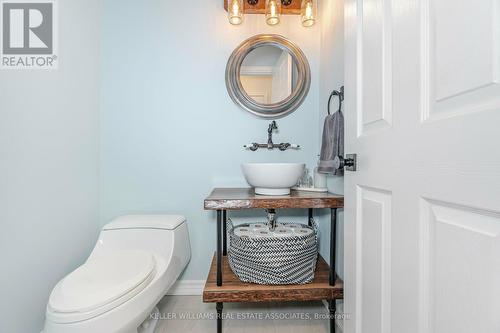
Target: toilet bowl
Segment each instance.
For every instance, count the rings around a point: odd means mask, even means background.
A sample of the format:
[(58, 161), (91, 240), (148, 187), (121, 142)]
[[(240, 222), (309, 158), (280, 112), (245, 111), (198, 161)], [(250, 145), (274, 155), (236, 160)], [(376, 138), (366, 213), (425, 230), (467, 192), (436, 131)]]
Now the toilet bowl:
[(156, 306), (189, 262), (191, 256), (187, 224), (184, 217), (175, 215), (123, 216), (104, 226), (101, 232), (97, 243), (86, 262), (59, 282), (51, 293), (46, 311), (46, 319), (43, 333), (153, 333), (158, 318)]

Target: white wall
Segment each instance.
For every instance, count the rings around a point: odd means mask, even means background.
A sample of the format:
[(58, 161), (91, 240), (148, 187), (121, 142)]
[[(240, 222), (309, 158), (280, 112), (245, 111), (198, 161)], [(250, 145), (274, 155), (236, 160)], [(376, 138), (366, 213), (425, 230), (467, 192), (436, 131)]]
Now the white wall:
[(98, 231), (98, 146), (99, 130), (98, 121), (100, 0), (59, 0), (59, 28), (60, 62), (59, 69), (54, 71), (0, 71), (0, 262), (2, 266), (0, 274), (0, 333), (38, 333), (42, 328), (46, 304), (50, 291), (58, 280), (82, 263), (95, 243)]
[[(319, 107), (318, 139), (320, 147), (324, 119), (327, 114), (327, 106), (328, 98), (333, 89), (338, 90), (344, 83), (344, 11), (343, 0), (322, 0), (319, 7), (321, 31), (320, 50), (320, 72)], [(340, 276), (343, 276), (343, 211), (339, 210), (339, 216), (337, 236), (338, 244), (337, 269)], [(323, 212), (320, 218), (321, 236), (321, 252), (327, 254), (328, 250), (329, 240), (328, 236), (330, 231), (329, 216), (328, 212)], [(328, 187), (330, 192), (343, 194), (344, 188), (343, 176), (328, 176)], [(332, 100), (332, 112), (338, 108), (338, 100)], [(350, 110), (343, 110), (344, 114)]]
[[(230, 26), (221, 0), (178, 1), (173, 12), (169, 2), (162, 0), (139, 1), (105, 0), (102, 56), (103, 80), (101, 131), (102, 135), (102, 224), (123, 213), (175, 213), (187, 215), (193, 254), (191, 262), (182, 279), (205, 280), (215, 246), (215, 213), (203, 211), (203, 200), (215, 186), (247, 186), (240, 169), (240, 163), (256, 161), (300, 161), (315, 165), (318, 146), (319, 54), (320, 29), (318, 25), (310, 29), (301, 27), (299, 16), (286, 16), (278, 27), (266, 26), (263, 15), (247, 15), (242, 26)], [(245, 151), (242, 145), (252, 142), (267, 142), (268, 122), (243, 111), (233, 104), (226, 91), (224, 76), (227, 60), (235, 47), (245, 39), (260, 33), (272, 33), (281, 34), (298, 44), (308, 57), (312, 73), (311, 90), (303, 105), (291, 115), (278, 121), (279, 132), (275, 137), (276, 142), (291, 142), (302, 145), (301, 151)], [(237, 214), (239, 221), (245, 218), (262, 221), (265, 217), (263, 210)], [(300, 217), (303, 222), (308, 212), (283, 212), (281, 217), (284, 221)]]

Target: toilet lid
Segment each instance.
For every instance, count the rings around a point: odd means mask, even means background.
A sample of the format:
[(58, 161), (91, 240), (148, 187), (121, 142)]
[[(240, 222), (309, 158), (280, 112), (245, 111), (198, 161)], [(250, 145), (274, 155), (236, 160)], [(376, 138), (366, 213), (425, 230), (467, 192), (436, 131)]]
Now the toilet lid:
[(155, 262), (153, 254), (143, 251), (117, 250), (89, 258), (87, 262), (58, 283), (50, 296), (49, 305), (53, 311), (64, 313), (78, 313), (87, 312), (112, 302), (132, 292), (136, 294), (141, 290), (137, 288), (142, 286), (141, 291), (147, 285), (146, 281), (153, 278), (155, 270)]

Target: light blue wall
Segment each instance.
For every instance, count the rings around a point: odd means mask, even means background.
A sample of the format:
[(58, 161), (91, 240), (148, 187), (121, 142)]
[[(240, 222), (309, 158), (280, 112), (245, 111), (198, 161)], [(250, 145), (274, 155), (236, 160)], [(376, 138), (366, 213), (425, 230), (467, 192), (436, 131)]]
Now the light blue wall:
[(0, 71), (0, 298), (0, 333), (39, 333), (42, 328), (48, 296), (55, 284), (70, 271), (83, 263), (95, 243), (99, 229), (98, 210), (98, 200), (99, 76), (100, 0), (59, 0), (59, 70)]
[[(329, 0), (325, 1), (321, 1), (319, 10), (320, 16), (321, 33), (320, 50), (319, 54), (320, 58), (320, 69), (319, 110), (318, 139), (320, 143), (324, 119), (327, 114), (327, 104), (330, 93), (334, 89), (338, 90), (343, 85), (344, 79), (344, 11), (343, 0)], [(344, 243), (344, 227), (343, 210), (339, 210), (337, 229), (337, 269), (339, 276), (343, 277), (344, 267), (344, 253), (343, 249)], [(328, 253), (328, 237), (330, 230), (330, 220), (329, 212), (321, 211), (319, 217), (321, 229), (320, 235), (321, 239), (320, 250), (323, 253)], [(330, 192), (344, 194), (344, 181), (342, 176), (328, 176), (328, 187)], [(338, 103), (338, 99), (332, 102), (332, 110), (336, 110)], [(349, 110), (343, 110), (344, 114)]]
[[(121, 214), (138, 213), (183, 213), (188, 219), (193, 255), (183, 279), (205, 280), (211, 256), (215, 248), (215, 217), (213, 213), (203, 211), (203, 200), (214, 186), (246, 186), (240, 170), (240, 163), (255, 161), (299, 161), (314, 165), (318, 151), (319, 49), (319, 25), (309, 29), (302, 28), (298, 16), (285, 17), (279, 27), (267, 27), (262, 16), (247, 16), (244, 25), (237, 27), (229, 25), (220, 0), (177, 1), (174, 7), (171, 2), (161, 0), (138, 1), (106, 0), (104, 4), (104, 21), (102, 47), (101, 161), (102, 224)], [(299, 110), (278, 122), (280, 130), (276, 141), (299, 143), (304, 148), (300, 151), (271, 151), (249, 152), (242, 148), (243, 144), (257, 141), (265, 143), (268, 123), (242, 111), (232, 103), (226, 92), (224, 74), (227, 59), (235, 47), (246, 38), (259, 33), (277, 33), (288, 37), (300, 46), (309, 59), (313, 78), (310, 94)], [(283, 220), (304, 212), (287, 212)], [(255, 211), (260, 220), (264, 217), (263, 212)], [(242, 218), (249, 215), (238, 214)]]

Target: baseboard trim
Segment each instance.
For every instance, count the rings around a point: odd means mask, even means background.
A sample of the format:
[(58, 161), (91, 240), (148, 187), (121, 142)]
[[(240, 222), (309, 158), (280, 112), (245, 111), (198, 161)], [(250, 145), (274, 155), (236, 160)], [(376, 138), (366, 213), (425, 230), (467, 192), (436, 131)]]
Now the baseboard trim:
[(171, 287), (167, 293), (167, 295), (178, 296), (197, 296), (202, 295), (204, 286), (205, 284), (205, 280), (179, 280)]

